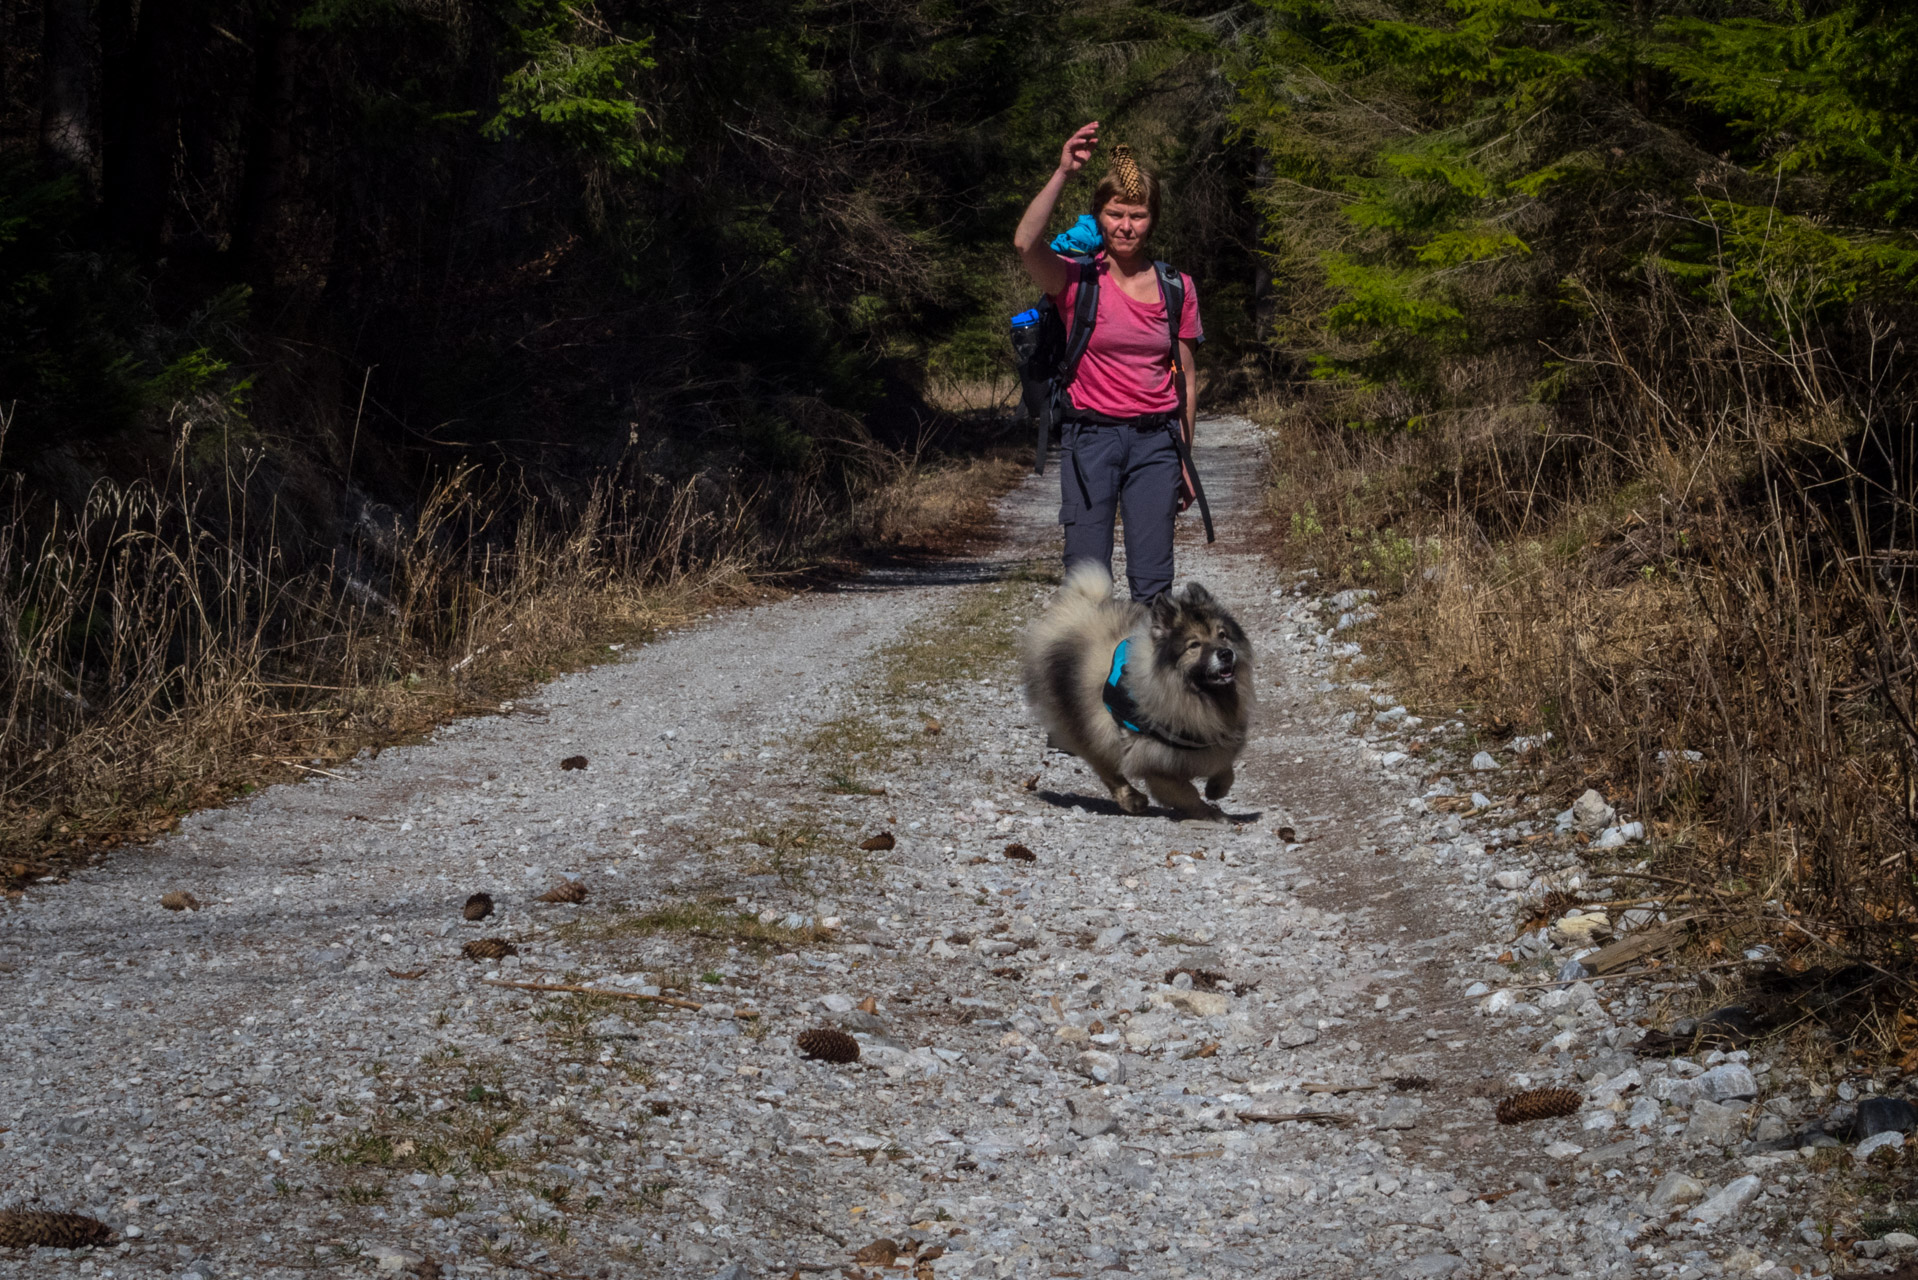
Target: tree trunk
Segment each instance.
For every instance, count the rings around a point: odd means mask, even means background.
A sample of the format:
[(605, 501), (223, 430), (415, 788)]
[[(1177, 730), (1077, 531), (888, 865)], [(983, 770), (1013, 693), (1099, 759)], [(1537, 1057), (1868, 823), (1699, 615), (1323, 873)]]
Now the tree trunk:
[(87, 0), (44, 0), (42, 110), (40, 126), (40, 151), (43, 162), (57, 171), (76, 173), (91, 183), (95, 162), (91, 114), (91, 91), (93, 76)]
[(290, 149), (291, 86), (288, 81), (296, 52), (291, 46), (293, 39), (282, 6), (267, 0), (258, 7), (258, 22), (254, 34), (255, 61), (245, 129), (244, 163), (235, 209), (230, 248), (242, 274), (249, 280), (270, 284), (273, 254), (270, 245), (286, 162)]
[(103, 87), (104, 193), (108, 216), (115, 232), (142, 254), (155, 255), (162, 250), (179, 144), (181, 105), (180, 77), (192, 63), (189, 35), (197, 10), (196, 0), (139, 0), (136, 26), (131, 0), (102, 0), (103, 54), (110, 72)]
[(135, 28), (133, 0), (99, 0), (97, 11), (101, 45), (101, 189), (103, 204), (117, 224), (117, 211), (124, 208), (140, 108), (135, 91), (137, 73), (134, 56)]

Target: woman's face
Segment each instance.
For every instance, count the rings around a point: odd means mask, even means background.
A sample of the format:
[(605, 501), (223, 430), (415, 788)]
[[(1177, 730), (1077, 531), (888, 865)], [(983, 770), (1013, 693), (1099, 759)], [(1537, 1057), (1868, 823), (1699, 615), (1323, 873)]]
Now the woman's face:
[(1141, 250), (1151, 227), (1151, 217), (1148, 207), (1142, 204), (1131, 204), (1115, 199), (1106, 203), (1098, 212), (1098, 220), (1103, 238), (1110, 251), (1121, 257), (1130, 257)]

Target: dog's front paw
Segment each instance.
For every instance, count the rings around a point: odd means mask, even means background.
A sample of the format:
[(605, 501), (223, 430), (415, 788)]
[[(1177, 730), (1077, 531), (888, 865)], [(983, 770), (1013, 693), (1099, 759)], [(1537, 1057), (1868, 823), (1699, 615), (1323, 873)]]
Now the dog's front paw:
[(1229, 768), (1208, 779), (1204, 792), (1206, 799), (1216, 801), (1226, 796), (1235, 781), (1234, 772)]
[(1112, 794), (1115, 801), (1126, 814), (1135, 816), (1145, 813), (1148, 807), (1147, 797), (1138, 790), (1129, 784), (1124, 784), (1114, 790)]

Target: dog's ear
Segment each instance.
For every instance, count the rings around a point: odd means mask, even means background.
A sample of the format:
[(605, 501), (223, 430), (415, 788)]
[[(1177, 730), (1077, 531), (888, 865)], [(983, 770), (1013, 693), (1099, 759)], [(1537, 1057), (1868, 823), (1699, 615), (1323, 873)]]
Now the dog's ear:
[(1181, 590), (1181, 597), (1186, 607), (1195, 610), (1205, 609), (1214, 606), (1214, 598), (1200, 583), (1189, 582)]
[(1180, 613), (1180, 606), (1172, 591), (1168, 589), (1157, 594), (1149, 604), (1149, 611), (1152, 633), (1155, 638), (1159, 638), (1170, 632), (1177, 621)]

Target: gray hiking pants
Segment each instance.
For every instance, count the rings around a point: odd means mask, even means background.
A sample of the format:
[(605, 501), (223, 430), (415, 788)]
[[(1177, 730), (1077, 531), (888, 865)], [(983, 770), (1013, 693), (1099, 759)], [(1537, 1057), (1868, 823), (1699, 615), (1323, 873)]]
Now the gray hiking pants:
[(1068, 421), (1063, 424), (1062, 499), (1059, 520), (1064, 529), (1064, 563), (1067, 570), (1086, 560), (1111, 570), (1115, 515), (1123, 516), (1129, 588), (1132, 600), (1145, 601), (1171, 586), (1174, 571), (1173, 534), (1181, 473), (1178, 449), (1169, 427), (1146, 428)]

